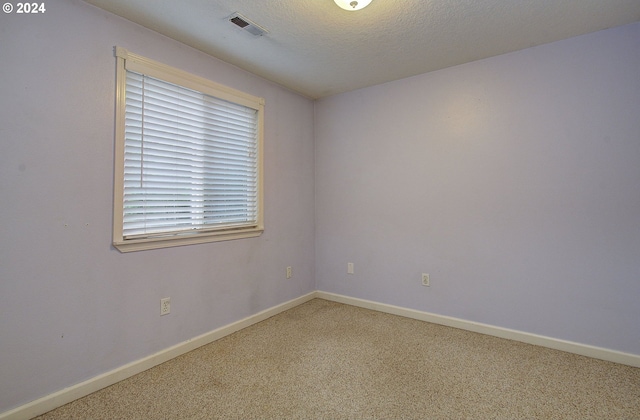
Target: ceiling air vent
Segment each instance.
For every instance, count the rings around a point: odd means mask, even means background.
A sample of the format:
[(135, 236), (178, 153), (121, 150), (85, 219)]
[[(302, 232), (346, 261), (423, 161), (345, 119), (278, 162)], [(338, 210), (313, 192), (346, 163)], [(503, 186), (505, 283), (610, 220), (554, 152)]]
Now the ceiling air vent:
[(255, 36), (261, 36), (267, 33), (266, 30), (250, 20), (240, 14), (236, 12), (236, 13), (232, 14), (228, 19), (231, 23)]

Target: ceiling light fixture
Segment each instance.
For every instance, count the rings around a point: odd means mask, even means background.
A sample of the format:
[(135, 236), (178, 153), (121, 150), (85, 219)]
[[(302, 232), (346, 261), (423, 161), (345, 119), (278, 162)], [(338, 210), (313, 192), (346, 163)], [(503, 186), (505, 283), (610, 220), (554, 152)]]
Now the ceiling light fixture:
[(362, 9), (371, 3), (372, 0), (334, 0), (335, 3), (340, 7), (345, 10), (352, 11), (356, 11)]

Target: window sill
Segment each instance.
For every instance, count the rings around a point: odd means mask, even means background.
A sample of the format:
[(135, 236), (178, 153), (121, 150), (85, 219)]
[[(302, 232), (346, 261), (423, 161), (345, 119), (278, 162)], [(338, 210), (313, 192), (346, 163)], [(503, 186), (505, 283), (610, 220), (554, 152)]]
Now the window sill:
[(260, 236), (263, 232), (265, 228), (256, 228), (252, 229), (244, 229), (240, 231), (219, 232), (167, 237), (123, 240), (113, 242), (114, 247), (123, 253), (146, 250), (174, 247), (187, 245), (198, 244), (222, 241), (248, 238)]

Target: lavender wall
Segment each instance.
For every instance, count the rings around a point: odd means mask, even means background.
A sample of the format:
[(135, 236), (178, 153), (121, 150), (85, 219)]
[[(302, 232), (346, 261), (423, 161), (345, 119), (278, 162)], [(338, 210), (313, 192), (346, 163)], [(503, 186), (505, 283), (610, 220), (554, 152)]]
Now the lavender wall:
[[(317, 289), (640, 355), (640, 24), (633, 24), (324, 99), (316, 103), (316, 277)], [(420, 284), (422, 271), (431, 274), (431, 288)], [(347, 262), (355, 263), (355, 275), (346, 275)]]
[[(48, 3), (45, 15), (0, 14), (0, 243), (0, 413), (314, 290), (313, 102), (220, 61), (80, 1), (58, 0)], [(115, 80), (114, 45), (266, 99), (265, 148), (265, 233), (259, 238), (123, 254), (111, 247)], [(159, 317), (159, 300), (171, 296), (171, 315)], [(285, 267), (293, 265), (294, 279), (285, 280)]]
[[(23, 16), (0, 14), (0, 275), (0, 413), (316, 289), (628, 352), (640, 355), (640, 261), (640, 24), (630, 25), (317, 101), (315, 112), (313, 102), (206, 55), (77, 0), (47, 2), (46, 14)], [(265, 179), (266, 231), (260, 238), (123, 254), (111, 247), (115, 67), (114, 44), (266, 99)], [(159, 298), (171, 296), (172, 314), (159, 317)], [(420, 286), (421, 271), (432, 274), (431, 288)], [(294, 266), (294, 279), (283, 278), (286, 265)], [(346, 275), (346, 262), (355, 262), (355, 275)]]

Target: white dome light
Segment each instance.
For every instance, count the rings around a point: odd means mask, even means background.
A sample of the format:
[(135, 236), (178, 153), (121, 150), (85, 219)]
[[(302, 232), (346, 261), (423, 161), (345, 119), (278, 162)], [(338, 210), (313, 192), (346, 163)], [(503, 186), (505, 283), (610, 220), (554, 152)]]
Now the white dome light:
[(336, 4), (340, 7), (345, 10), (352, 11), (356, 11), (362, 9), (371, 3), (372, 0), (334, 0)]

